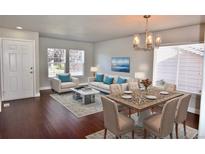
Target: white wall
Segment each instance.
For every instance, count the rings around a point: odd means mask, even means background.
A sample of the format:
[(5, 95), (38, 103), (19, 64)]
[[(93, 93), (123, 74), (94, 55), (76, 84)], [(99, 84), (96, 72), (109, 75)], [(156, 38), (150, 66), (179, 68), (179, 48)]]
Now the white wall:
[[(126, 38), (122, 38), (113, 40), (105, 41), (97, 43), (94, 45), (95, 55), (95, 65), (98, 66), (99, 70), (102, 72), (110, 73), (113, 74), (117, 74), (134, 77), (134, 73), (138, 71), (142, 71), (146, 72), (147, 75), (150, 79), (152, 75), (153, 52), (135, 51), (132, 46), (132, 41), (133, 37), (124, 37)], [(125, 57), (130, 57), (130, 73), (124, 73), (112, 72), (111, 69), (111, 58), (116, 56)]]
[[(95, 64), (95, 65), (99, 67), (100, 71), (104, 72), (113, 73), (117, 73), (115, 72), (111, 72), (111, 57), (118, 56), (127, 56), (131, 58), (131, 71), (129, 74), (125, 73), (122, 74), (126, 75), (135, 77), (134, 76), (134, 72), (140, 71), (144, 71), (147, 75), (147, 77), (152, 79), (153, 59), (153, 52), (145, 51), (135, 51), (132, 46), (132, 42), (133, 36), (129, 36), (131, 37), (125, 37), (106, 41), (100, 42), (94, 44)], [(197, 42), (201, 41), (200, 29), (201, 25), (193, 25), (195, 26), (191, 26), (180, 28), (168, 30), (157, 32), (162, 38), (162, 45), (165, 44), (175, 44), (193, 42)]]
[(48, 87), (50, 87), (50, 82), (48, 76), (48, 72), (47, 53), (47, 48), (62, 48), (67, 50), (68, 51), (70, 49), (81, 49), (85, 50), (85, 65), (84, 72), (85, 72), (84, 76), (78, 77), (80, 80), (80, 82), (87, 82), (87, 77), (91, 75), (90, 70), (90, 68), (93, 64), (93, 44), (91, 43), (82, 42), (65, 40), (48, 38), (44, 37), (40, 37), (40, 42), (39, 46), (40, 54), (39, 60), (40, 58), (40, 85), (41, 89), (45, 89)]
[[(141, 51), (135, 51), (132, 46), (132, 42), (133, 36), (129, 36), (131, 37), (125, 37), (106, 41), (95, 43), (94, 48), (94, 53), (95, 65), (99, 67), (100, 71), (103, 72), (114, 74), (120, 74), (128, 76), (134, 77), (134, 72), (142, 71), (145, 72), (148, 78), (152, 79), (153, 69), (153, 52)], [(203, 33), (204, 29), (204, 25), (195, 25), (191, 26), (179, 28), (157, 32), (162, 38), (162, 45), (171, 44), (179, 44), (188, 43), (199, 42), (203, 41), (203, 37), (201, 34)], [(115, 57), (116, 56), (125, 56), (130, 57), (131, 61), (131, 69), (130, 73), (122, 73), (112, 72), (111, 69), (111, 57)], [(195, 111), (195, 108), (199, 108), (200, 104), (200, 96), (193, 96), (192, 99), (192, 103), (190, 103), (190, 111)], [(197, 109), (196, 112), (198, 111)]]
[(39, 33), (37, 32), (32, 32), (20, 30), (10, 29), (4, 28), (0, 28), (0, 38), (10, 38), (21, 39), (34, 40), (35, 42), (35, 61), (36, 77), (36, 95), (39, 95)]

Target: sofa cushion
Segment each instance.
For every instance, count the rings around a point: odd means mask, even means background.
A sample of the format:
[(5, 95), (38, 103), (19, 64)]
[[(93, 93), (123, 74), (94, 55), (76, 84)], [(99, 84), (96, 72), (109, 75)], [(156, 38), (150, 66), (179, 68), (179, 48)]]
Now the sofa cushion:
[(90, 82), (91, 87), (92, 86), (96, 86), (95, 87), (103, 89), (108, 90), (110, 89), (110, 85), (106, 84), (105, 84), (102, 82)]
[(110, 85), (108, 84), (101, 83), (99, 86), (99, 88), (106, 89), (104, 90), (109, 90), (110, 89)]
[(114, 78), (112, 77), (110, 77), (106, 76), (103, 82), (104, 84), (108, 84), (109, 85), (113, 83)]
[(127, 79), (119, 77), (118, 76), (117, 83), (118, 84), (122, 84), (127, 82)]
[(72, 88), (76, 86), (77, 85), (73, 82), (62, 82), (61, 85), (62, 90), (63, 89)]
[(72, 80), (70, 74), (64, 73), (66, 74), (59, 74), (57, 75), (59, 80), (61, 80), (61, 82), (72, 82)]
[(99, 84), (101, 84), (101, 82), (90, 82), (90, 85), (97, 87), (99, 87)]
[(103, 82), (104, 76), (104, 74), (98, 74), (97, 72), (96, 76), (96, 80), (95, 78), (96, 82)]

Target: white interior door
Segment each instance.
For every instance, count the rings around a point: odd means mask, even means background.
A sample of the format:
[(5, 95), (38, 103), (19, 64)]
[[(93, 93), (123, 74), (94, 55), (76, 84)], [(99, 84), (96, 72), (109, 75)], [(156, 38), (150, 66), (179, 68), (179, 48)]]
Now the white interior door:
[(33, 43), (30, 41), (19, 41), (7, 40), (3, 40), (3, 92), (3, 100), (9, 100), (25, 98), (32, 97), (34, 96), (34, 91), (33, 72), (33, 54), (34, 52), (33, 47)]

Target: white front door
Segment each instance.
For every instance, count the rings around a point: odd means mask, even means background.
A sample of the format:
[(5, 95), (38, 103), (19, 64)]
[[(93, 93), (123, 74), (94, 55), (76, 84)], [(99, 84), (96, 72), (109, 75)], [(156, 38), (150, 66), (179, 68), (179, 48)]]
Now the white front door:
[(31, 41), (19, 41), (7, 40), (3, 40), (3, 92), (3, 100), (9, 100), (25, 98), (32, 97), (34, 96), (34, 91), (33, 72), (33, 55), (34, 51), (33, 44)]

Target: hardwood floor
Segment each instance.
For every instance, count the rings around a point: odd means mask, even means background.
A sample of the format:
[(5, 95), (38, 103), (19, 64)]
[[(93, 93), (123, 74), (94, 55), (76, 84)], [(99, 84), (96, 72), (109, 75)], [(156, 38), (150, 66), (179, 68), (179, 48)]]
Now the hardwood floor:
[[(103, 114), (102, 112), (87, 116), (79, 118), (75, 117), (73, 114), (60, 104), (55, 102), (50, 96), (51, 91), (41, 91), (41, 98), (35, 98), (25, 99), (21, 100), (9, 101), (10, 105), (8, 108), (2, 107), (2, 112), (0, 112), (0, 138), (32, 138), (30, 139), (37, 138), (55, 139), (59, 138), (70, 139), (85, 138), (85, 136), (100, 130), (104, 129), (103, 122)], [(198, 124), (199, 116), (194, 114), (189, 113), (186, 124), (194, 128), (198, 128)], [(6, 101), (1, 104), (7, 103)]]

